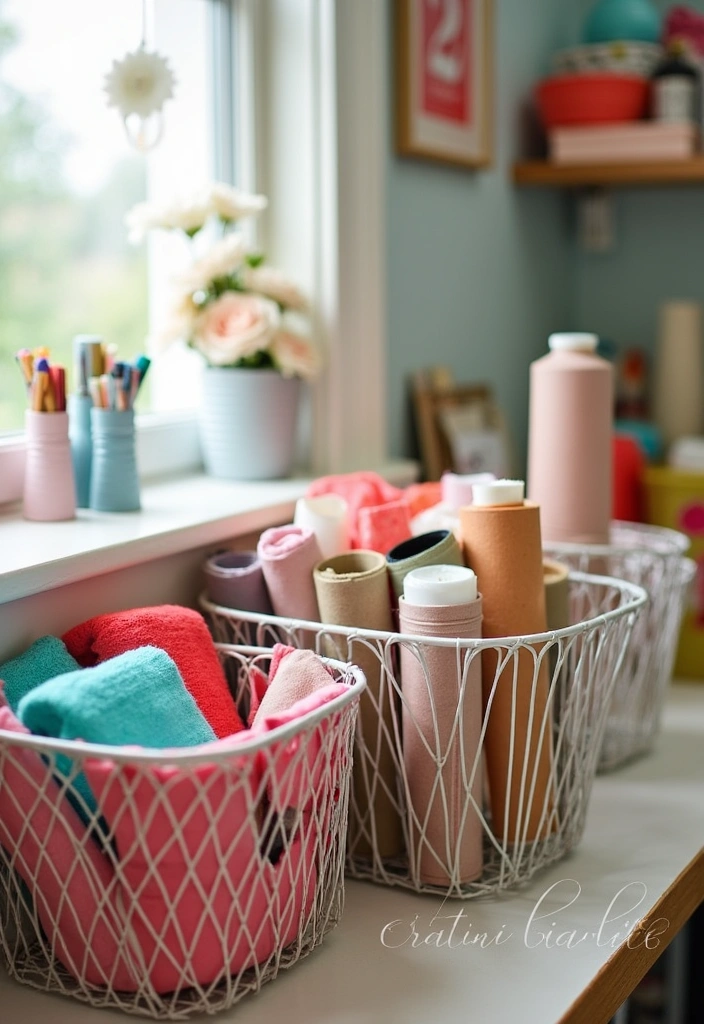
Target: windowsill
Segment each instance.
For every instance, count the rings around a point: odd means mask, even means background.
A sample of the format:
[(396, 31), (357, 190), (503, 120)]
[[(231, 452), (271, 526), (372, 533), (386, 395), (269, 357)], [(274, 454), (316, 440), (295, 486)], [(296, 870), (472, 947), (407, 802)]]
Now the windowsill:
[[(25, 521), (18, 506), (0, 511), (0, 604), (27, 597), (45, 590), (205, 545), (221, 543), (240, 535), (264, 529), (291, 517), (296, 501), (305, 491), (310, 479), (302, 477), (281, 481), (246, 483), (217, 480), (202, 474), (192, 474), (172, 479), (153, 482), (142, 487), (142, 511), (133, 513), (102, 513), (79, 509), (76, 520), (59, 523), (38, 523)], [(402, 486), (416, 479), (417, 467), (413, 461), (397, 460), (382, 467), (379, 471), (387, 480)]]

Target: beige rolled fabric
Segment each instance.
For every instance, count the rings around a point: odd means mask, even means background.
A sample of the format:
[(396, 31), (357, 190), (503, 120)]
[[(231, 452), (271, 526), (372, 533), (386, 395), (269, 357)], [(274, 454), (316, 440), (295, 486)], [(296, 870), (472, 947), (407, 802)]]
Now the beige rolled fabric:
[(547, 630), (552, 631), (561, 629), (571, 625), (569, 602), (569, 567), (559, 562), (544, 558), (543, 565), (543, 574), (545, 591)]
[[(551, 716), (548, 709), (549, 691), (548, 663), (544, 660), (535, 680), (535, 660), (530, 650), (521, 649), (507, 664), (497, 679), (498, 651), (484, 651), (482, 670), (485, 714), (489, 717), (484, 741), (491, 799), (493, 830), (498, 837), (510, 843), (543, 839), (555, 828), (552, 772)], [(483, 637), (523, 636), (547, 631), (539, 507), (529, 502), (512, 505), (473, 505), (460, 510), (461, 527), (466, 563), (477, 575), (484, 608)]]
[[(353, 855), (371, 858), (375, 851), (382, 859), (398, 856), (403, 850), (402, 822), (397, 804), (397, 762), (394, 752), (394, 737), (399, 732), (394, 690), (382, 662), (382, 653), (370, 642), (340, 638), (332, 646), (331, 655), (357, 664), (366, 675), (367, 687), (360, 701), (361, 730), (364, 749), (355, 751), (353, 779), (353, 797), (350, 810), (350, 848)], [(339, 625), (390, 632), (393, 628), (388, 575), (385, 557), (377, 552), (358, 550), (339, 555), (318, 564), (314, 571), (314, 583), (322, 622), (329, 625)]]

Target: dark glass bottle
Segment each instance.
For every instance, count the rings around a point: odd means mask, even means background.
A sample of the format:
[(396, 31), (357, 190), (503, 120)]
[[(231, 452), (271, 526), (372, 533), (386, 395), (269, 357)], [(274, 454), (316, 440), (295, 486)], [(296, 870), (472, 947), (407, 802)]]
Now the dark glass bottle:
[(653, 119), (660, 121), (699, 124), (699, 115), (701, 84), (699, 70), (687, 59), (685, 44), (680, 40), (675, 39), (669, 43), (665, 57), (653, 74), (652, 80), (653, 98)]

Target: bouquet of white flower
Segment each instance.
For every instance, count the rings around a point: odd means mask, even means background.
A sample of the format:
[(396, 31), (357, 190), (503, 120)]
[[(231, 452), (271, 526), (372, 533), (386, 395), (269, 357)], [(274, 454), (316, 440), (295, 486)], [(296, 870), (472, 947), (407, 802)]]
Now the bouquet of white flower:
[(192, 196), (172, 201), (165, 205), (139, 203), (129, 212), (126, 219), (130, 240), (139, 243), (151, 229), (180, 230), (193, 240), (208, 223), (217, 222), (222, 236), (175, 281), (175, 296), (165, 324), (158, 333), (157, 342), (163, 345), (182, 339), (202, 354), (210, 366), (275, 369), (284, 376), (314, 377), (320, 369), (320, 355), (309, 337), (295, 329), (307, 308), (306, 300), (295, 284), (279, 271), (267, 265), (262, 254), (250, 250), (234, 225), (243, 217), (256, 215), (268, 206), (266, 196), (248, 194), (223, 183), (215, 183)]

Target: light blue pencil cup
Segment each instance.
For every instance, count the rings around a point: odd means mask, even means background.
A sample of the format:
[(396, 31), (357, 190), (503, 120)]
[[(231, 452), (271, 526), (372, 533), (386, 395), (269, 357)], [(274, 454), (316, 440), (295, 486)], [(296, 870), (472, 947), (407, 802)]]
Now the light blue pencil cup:
[(87, 395), (73, 394), (68, 396), (69, 434), (76, 492), (76, 505), (80, 508), (88, 508), (90, 504), (90, 486), (92, 454), (91, 410), (93, 406), (91, 397)]
[(116, 512), (134, 511), (140, 509), (140, 496), (135, 447), (134, 414), (132, 410), (117, 411), (100, 408), (91, 408), (91, 419), (93, 450), (90, 487), (90, 508), (101, 511)]

